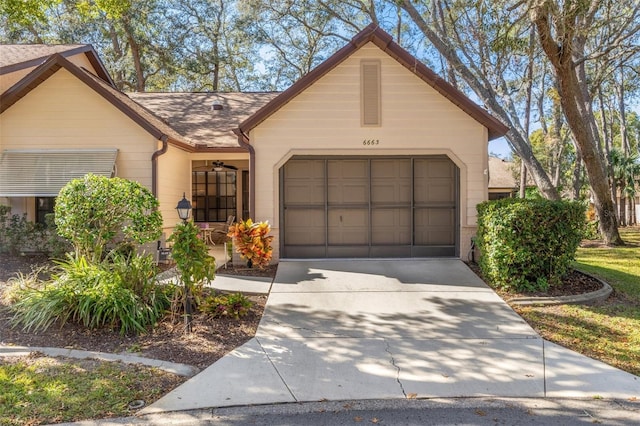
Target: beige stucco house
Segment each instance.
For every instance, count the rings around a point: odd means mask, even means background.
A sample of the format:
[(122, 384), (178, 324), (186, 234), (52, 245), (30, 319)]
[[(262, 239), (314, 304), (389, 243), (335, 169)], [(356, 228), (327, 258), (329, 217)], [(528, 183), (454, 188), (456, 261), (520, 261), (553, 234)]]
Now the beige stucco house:
[(464, 256), (476, 229), (476, 205), (488, 198), (488, 141), (503, 135), (508, 129), (396, 44), (387, 33), (371, 25), (323, 63), (282, 93), (120, 93), (115, 87), (92, 48), (77, 45), (8, 65), (0, 62), (1, 93), (0, 122), (0, 200), (36, 220), (40, 198), (53, 197), (65, 179), (90, 171), (137, 180), (152, 189), (160, 201), (167, 235), (178, 219), (174, 207), (184, 192), (191, 195), (196, 223), (219, 224), (231, 216), (270, 221), (274, 235), (275, 258)]

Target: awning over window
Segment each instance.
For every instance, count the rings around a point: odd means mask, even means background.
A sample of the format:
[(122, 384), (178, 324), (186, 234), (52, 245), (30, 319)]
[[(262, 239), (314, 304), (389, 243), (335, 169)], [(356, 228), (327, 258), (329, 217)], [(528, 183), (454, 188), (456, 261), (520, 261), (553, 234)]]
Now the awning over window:
[(114, 149), (60, 150), (4, 150), (0, 159), (0, 197), (57, 196), (61, 188), (73, 179), (82, 177), (88, 173), (110, 177), (114, 175), (114, 168), (118, 150)]

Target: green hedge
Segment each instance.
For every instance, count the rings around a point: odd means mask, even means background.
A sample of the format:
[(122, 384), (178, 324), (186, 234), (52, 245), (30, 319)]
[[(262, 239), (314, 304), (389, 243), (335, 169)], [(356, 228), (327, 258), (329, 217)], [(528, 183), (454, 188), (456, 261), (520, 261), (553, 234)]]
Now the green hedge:
[(551, 286), (560, 284), (563, 277), (568, 271), (585, 230), (585, 205), (577, 202), (538, 200), (505, 199), (478, 204), (478, 229), (476, 242), (481, 254), (479, 265), (486, 279), (494, 286), (519, 291), (545, 291)]

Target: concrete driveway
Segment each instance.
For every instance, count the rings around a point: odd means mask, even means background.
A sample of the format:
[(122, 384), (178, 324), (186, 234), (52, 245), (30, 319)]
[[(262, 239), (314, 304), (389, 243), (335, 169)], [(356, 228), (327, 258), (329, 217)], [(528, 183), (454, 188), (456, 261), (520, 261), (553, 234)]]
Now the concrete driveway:
[(142, 414), (169, 411), (238, 405), (327, 400), (488, 396), (509, 397), (587, 397), (640, 398), (640, 378), (595, 361), (543, 340), (462, 262), (455, 259), (427, 259), (423, 260), (355, 260), (281, 261), (256, 337), (144, 410)]

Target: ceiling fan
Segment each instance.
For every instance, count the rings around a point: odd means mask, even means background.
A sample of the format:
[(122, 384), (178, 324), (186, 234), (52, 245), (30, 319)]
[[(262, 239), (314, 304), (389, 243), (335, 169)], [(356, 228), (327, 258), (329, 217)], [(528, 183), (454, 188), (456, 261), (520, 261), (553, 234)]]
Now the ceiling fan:
[(220, 172), (225, 170), (223, 169), (237, 170), (239, 169), (235, 166), (231, 165), (225, 165), (224, 162), (220, 161), (213, 161), (212, 164), (213, 166), (212, 171)]

